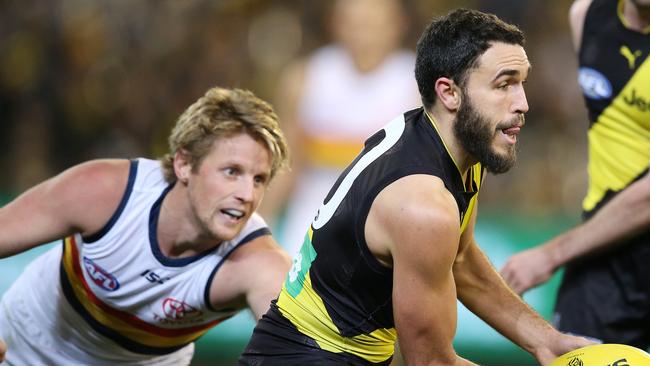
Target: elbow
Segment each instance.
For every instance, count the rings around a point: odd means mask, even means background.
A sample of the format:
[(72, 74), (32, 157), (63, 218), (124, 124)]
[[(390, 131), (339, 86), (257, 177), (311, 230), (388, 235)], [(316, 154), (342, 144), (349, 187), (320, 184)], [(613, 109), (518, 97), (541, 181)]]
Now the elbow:
[(409, 365), (418, 366), (453, 366), (457, 364), (458, 358), (454, 352), (453, 354), (443, 355), (437, 355), (433, 357), (424, 357), (426, 358), (416, 356), (412, 357), (404, 357), (405, 364)]

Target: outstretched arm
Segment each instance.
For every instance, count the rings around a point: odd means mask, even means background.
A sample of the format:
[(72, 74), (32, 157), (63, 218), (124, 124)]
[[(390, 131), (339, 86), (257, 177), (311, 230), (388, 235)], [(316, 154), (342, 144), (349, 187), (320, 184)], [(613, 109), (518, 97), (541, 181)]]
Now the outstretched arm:
[(503, 277), (517, 293), (522, 293), (529, 289), (547, 281), (557, 269), (571, 261), (589, 254), (610, 248), (620, 244), (650, 228), (650, 174), (646, 173), (643, 177), (618, 194), (587, 221), (539, 246), (517, 254), (510, 258), (502, 270)]
[(565, 335), (558, 332), (514, 293), (508, 287), (475, 242), (473, 232), (476, 215), (476, 209), (472, 215), (471, 221), (461, 238), (461, 247), (453, 271), (458, 293), (458, 297), (468, 309), (506, 337), (535, 356), (542, 365), (546, 365), (559, 356), (569, 351), (593, 343), (582, 338)]
[(211, 286), (211, 301), (214, 308), (241, 308), (249, 306), (257, 321), (266, 313), (273, 299), (277, 298), (285, 278), (291, 266), (291, 260), (285, 251), (279, 247), (271, 235), (263, 235), (236, 249), (217, 273)]
[(264, 242), (260, 246), (265, 247), (254, 256), (250, 258), (251, 273), (251, 282), (248, 288), (247, 295), (247, 302), (255, 317), (258, 320), (266, 313), (273, 299), (277, 298), (285, 278), (291, 266), (291, 260), (287, 253), (282, 250), (270, 235), (257, 239)]
[(456, 290), (452, 268), (459, 241), (459, 226), (458, 209), (452, 197), (438, 178), (422, 175), (413, 175), (402, 178), (385, 188), (377, 197), (373, 203), (365, 225), (365, 237), (370, 249), (380, 261), (393, 266), (393, 311), (402, 354), (407, 364), (424, 365), (466, 366), (475, 364), (461, 358), (454, 351), (452, 343), (456, 328), (457, 311), (456, 304)]
[(8, 204), (0, 209), (0, 259), (52, 241), (73, 233), (92, 234), (100, 230), (116, 209), (124, 193), (129, 171), (129, 160), (95, 160), (71, 168), (56, 176), (45, 181), (30, 189)]

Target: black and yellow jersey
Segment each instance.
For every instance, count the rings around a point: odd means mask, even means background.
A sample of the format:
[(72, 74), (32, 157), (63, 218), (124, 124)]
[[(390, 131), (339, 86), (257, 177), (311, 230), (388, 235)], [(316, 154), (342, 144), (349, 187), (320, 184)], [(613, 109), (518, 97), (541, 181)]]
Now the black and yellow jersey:
[[(277, 328), (263, 334), (294, 340), (293, 346), (299, 343), (340, 355), (347, 355), (346, 364), (387, 364), (393, 355), (396, 336), (392, 305), (392, 269), (381, 264), (370, 251), (364, 238), (364, 226), (372, 203), (381, 190), (402, 177), (414, 174), (427, 174), (439, 177), (457, 202), (462, 231), (466, 227), (475, 203), (483, 172), (480, 164), (473, 165), (465, 182), (437, 131), (433, 120), (420, 108), (404, 113), (367, 140), (362, 151), (341, 175), (325, 199), (309, 229), (301, 249), (296, 257), (279, 296), (265, 317), (260, 321), (262, 329), (266, 327), (265, 322), (273, 321)], [(264, 355), (264, 343), (253, 338), (265, 336), (256, 331), (247, 351)], [(284, 321), (287, 329), (279, 329)], [(279, 347), (277, 341), (272, 347)], [(436, 250), (434, 243), (431, 250)]]
[(650, 164), (650, 57), (650, 26), (642, 32), (632, 31), (622, 15), (624, 0), (594, 0), (590, 6), (585, 21), (579, 54), (579, 82), (589, 111), (590, 127), (588, 134), (589, 146), (589, 190), (583, 202), (583, 209), (588, 217), (617, 193), (646, 173)]

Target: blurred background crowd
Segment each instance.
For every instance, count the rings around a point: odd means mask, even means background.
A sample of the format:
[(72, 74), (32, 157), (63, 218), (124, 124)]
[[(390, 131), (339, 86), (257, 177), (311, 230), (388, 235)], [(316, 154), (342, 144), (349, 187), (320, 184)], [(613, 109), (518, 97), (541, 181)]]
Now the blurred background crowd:
[[(333, 0), (189, 0), (177, 1), (77, 0), (23, 1), (7, 0), (0, 3), (0, 141), (6, 152), (0, 156), (0, 202), (4, 202), (33, 185), (73, 165), (92, 158), (115, 157), (162, 156), (167, 150), (167, 135), (179, 114), (211, 86), (246, 88), (275, 105), (294, 149), (294, 163), (305, 157), (299, 146), (303, 135), (295, 132), (295, 120), (303, 107), (291, 103), (292, 91), (302, 90), (289, 80), (296, 64), (324, 46), (342, 41), (332, 14)], [(498, 252), (486, 251), (497, 264), (511, 252), (498, 250), (500, 244), (508, 239), (516, 244), (510, 251), (535, 244), (579, 218), (580, 202), (586, 190), (586, 142), (587, 114), (577, 85), (576, 58), (571, 45), (567, 15), (572, 0), (397, 0), (403, 11), (403, 32), (396, 35), (394, 48), (412, 54), (419, 35), (433, 16), (461, 6), (492, 12), (522, 28), (527, 36), (527, 54), (533, 66), (526, 88), (530, 110), (520, 137), (518, 164), (508, 174), (488, 178), (482, 192), (477, 236)], [(536, 304), (534, 291), (528, 299), (547, 316), (553, 303), (546, 294), (555, 294), (548, 289)], [(273, 206), (282, 206), (288, 198), (275, 184), (265, 198)], [(461, 315), (459, 334), (490, 334), (473, 329), (475, 323), (463, 323)], [(271, 223), (278, 214), (278, 207), (265, 207)], [(363, 38), (363, 30), (351, 28), (352, 38)], [(485, 223), (503, 228), (498, 234), (485, 228)], [(398, 19), (379, 27), (398, 27)], [(241, 347), (241, 330), (233, 354)], [(396, 115), (390, 115), (380, 121), (380, 127)], [(414, 84), (411, 68), (405, 72)], [(513, 364), (526, 364), (512, 356)], [(507, 365), (502, 359), (492, 364)], [(412, 107), (420, 105), (414, 97)], [(367, 56), (372, 49), (360, 52)]]
[[(281, 94), (278, 83), (282, 70), (292, 61), (331, 41), (328, 19), (331, 1), (279, 0), (187, 0), (181, 1), (71, 0), (33, 1), (3, 1), (0, 18), (0, 138), (5, 151), (0, 160), (0, 193), (12, 195), (76, 163), (95, 157), (161, 156), (166, 148), (166, 136), (175, 120), (185, 107), (213, 85), (247, 88), (276, 105)], [(533, 212), (563, 211), (576, 215), (585, 187), (585, 138), (586, 116), (576, 83), (576, 63), (569, 36), (566, 14), (571, 1), (515, 0), (453, 1), (405, 0), (408, 29), (402, 41), (403, 47), (413, 50), (418, 36), (432, 15), (445, 12), (452, 7), (465, 6), (490, 11), (520, 26), (528, 37), (527, 49), (533, 68), (527, 87), (530, 107), (526, 127), (520, 136), (520, 163), (512, 172), (489, 180), (481, 199), (482, 207), (506, 207)]]

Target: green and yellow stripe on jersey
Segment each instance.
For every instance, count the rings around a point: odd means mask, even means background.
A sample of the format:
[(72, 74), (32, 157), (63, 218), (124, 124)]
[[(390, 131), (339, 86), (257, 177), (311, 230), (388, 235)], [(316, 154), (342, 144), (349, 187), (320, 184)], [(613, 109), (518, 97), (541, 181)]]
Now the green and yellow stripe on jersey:
[(387, 360), (393, 355), (396, 336), (395, 328), (385, 329), (377, 329), (369, 334), (363, 334), (350, 337), (343, 337), (329, 315), (321, 298), (312, 287), (309, 271), (311, 264), (317, 255), (311, 242), (314, 232), (310, 226), (300, 251), (295, 260), (301, 264), (292, 272), (288, 274), (278, 299), (277, 304), (283, 316), (294, 324), (299, 331), (315, 340), (321, 349), (336, 353), (349, 353), (374, 363), (379, 363)]

